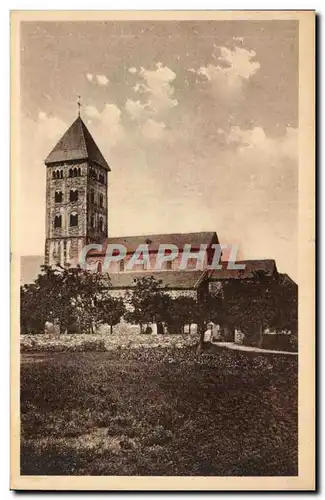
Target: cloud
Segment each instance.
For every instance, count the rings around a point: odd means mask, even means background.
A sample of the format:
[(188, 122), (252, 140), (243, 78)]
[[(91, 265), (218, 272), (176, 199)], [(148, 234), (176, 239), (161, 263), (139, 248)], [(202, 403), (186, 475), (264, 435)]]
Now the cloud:
[[(255, 51), (251, 51), (244, 48), (236, 47), (233, 50), (226, 47), (222, 46), (218, 47), (220, 54), (218, 57), (214, 56), (219, 63), (218, 65), (210, 64), (201, 67), (195, 71), (199, 76), (204, 76), (216, 93), (221, 96), (230, 95), (241, 90), (245, 82), (249, 80), (260, 68), (260, 63), (254, 59), (256, 55)], [(188, 71), (194, 71), (191, 67)]]
[(133, 119), (140, 120), (143, 116), (148, 106), (146, 103), (142, 104), (139, 100), (135, 101), (131, 99), (127, 99), (126, 103), (125, 104), (125, 109), (127, 112)]
[(31, 122), (31, 128), (33, 134), (36, 133), (38, 138), (37, 142), (41, 144), (46, 143), (47, 147), (50, 141), (58, 140), (62, 134), (67, 130), (67, 124), (63, 120), (58, 117), (54, 115), (48, 115), (43, 111), (39, 111), (37, 121), (35, 122)]
[(85, 106), (85, 112), (88, 117), (95, 120), (94, 125), (94, 137), (99, 136), (103, 144), (107, 144), (110, 146), (114, 146), (125, 137), (125, 131), (121, 121), (121, 110), (114, 104), (106, 103), (103, 110), (101, 112), (94, 106)]
[(137, 72), (137, 68), (133, 67), (131, 67), (127, 70), (132, 74), (138, 73)]
[(293, 159), (296, 159), (298, 155), (298, 133), (297, 129), (288, 126), (284, 135), (276, 138), (268, 137), (262, 127), (255, 127), (252, 129), (242, 129), (237, 126), (231, 127), (227, 136), (227, 143), (235, 145), (240, 154), (246, 153), (255, 152), (262, 158), (278, 156), (276, 157), (285, 157)]
[(136, 84), (133, 88), (135, 92), (141, 92), (147, 96), (147, 103), (155, 114), (156, 113), (163, 112), (173, 107), (178, 105), (178, 101), (173, 98), (174, 90), (172, 83), (176, 79), (176, 74), (168, 67), (159, 62), (156, 66), (156, 70), (151, 70), (141, 67), (140, 72), (140, 76), (143, 81)]
[(155, 140), (160, 139), (166, 126), (163, 122), (158, 122), (150, 118), (143, 124), (142, 129), (142, 133), (145, 138)]
[(96, 77), (98, 84), (104, 86), (108, 85), (109, 81), (109, 79), (104, 75), (96, 75)]
[(89, 105), (85, 106), (85, 114), (91, 118), (95, 118), (100, 119), (100, 114), (95, 106), (94, 106)]
[(104, 86), (108, 85), (109, 81), (109, 80), (105, 75), (101, 75), (97, 74), (98, 75), (94, 75), (91, 73), (86, 73), (86, 75), (85, 75), (88, 81), (92, 83), (96, 83), (96, 80), (99, 85)]

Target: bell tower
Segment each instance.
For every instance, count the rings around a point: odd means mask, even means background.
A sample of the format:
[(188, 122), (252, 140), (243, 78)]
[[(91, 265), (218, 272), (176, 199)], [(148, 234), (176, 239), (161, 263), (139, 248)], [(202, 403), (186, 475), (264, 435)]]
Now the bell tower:
[(79, 114), (77, 118), (56, 145), (45, 160), (46, 170), (46, 225), (45, 264), (52, 266), (68, 263), (74, 265), (78, 263), (78, 257), (83, 247), (90, 243), (103, 241), (107, 236), (107, 174), (111, 170)]

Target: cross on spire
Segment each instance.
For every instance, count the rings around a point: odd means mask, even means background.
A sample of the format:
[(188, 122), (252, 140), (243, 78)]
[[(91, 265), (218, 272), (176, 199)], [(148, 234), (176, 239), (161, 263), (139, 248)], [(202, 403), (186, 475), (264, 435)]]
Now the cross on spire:
[(78, 113), (78, 117), (80, 117), (80, 109), (82, 105), (81, 102), (81, 96), (79, 95), (77, 95), (77, 99)]

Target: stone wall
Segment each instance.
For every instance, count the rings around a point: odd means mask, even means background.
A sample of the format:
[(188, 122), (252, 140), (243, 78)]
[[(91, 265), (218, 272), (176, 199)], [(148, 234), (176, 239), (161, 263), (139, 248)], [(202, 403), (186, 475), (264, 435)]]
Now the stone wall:
[[(93, 168), (86, 162), (69, 162), (47, 167), (46, 184), (46, 229), (45, 264), (52, 265), (69, 262), (75, 265), (78, 261), (78, 256), (83, 247), (90, 241), (95, 241), (99, 239), (104, 239), (107, 235), (107, 172), (98, 167), (97, 170), (103, 170), (104, 179), (104, 183), (89, 177), (89, 168)], [(78, 214), (78, 226), (70, 226), (70, 215), (74, 212)], [(69, 177), (70, 168), (80, 168), (81, 175), (77, 177)], [(78, 201), (70, 201), (70, 190), (78, 190)], [(61, 228), (55, 228), (54, 224), (56, 214), (61, 216)], [(53, 171), (62, 171), (63, 178), (53, 179)], [(62, 192), (62, 201), (55, 202), (55, 192)], [(94, 191), (94, 201), (90, 202), (90, 189)], [(103, 230), (100, 231), (99, 222), (100, 216), (103, 221)], [(100, 195), (103, 202), (100, 208)], [(92, 215), (94, 220), (94, 228), (92, 224)]]

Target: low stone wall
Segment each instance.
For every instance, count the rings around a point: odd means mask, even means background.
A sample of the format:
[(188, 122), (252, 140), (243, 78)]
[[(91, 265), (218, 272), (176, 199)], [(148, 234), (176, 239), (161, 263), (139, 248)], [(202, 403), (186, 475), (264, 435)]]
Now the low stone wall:
[(164, 347), (169, 347), (182, 348), (196, 345), (199, 341), (199, 336), (195, 334), (187, 335), (142, 335), (131, 333), (117, 334), (113, 333), (112, 335), (108, 334), (78, 334), (64, 335), (50, 334), (28, 335), (21, 335), (20, 339), (21, 347), (21, 352), (49, 352), (47, 351), (60, 352), (107, 351), (121, 349), (134, 349)]

